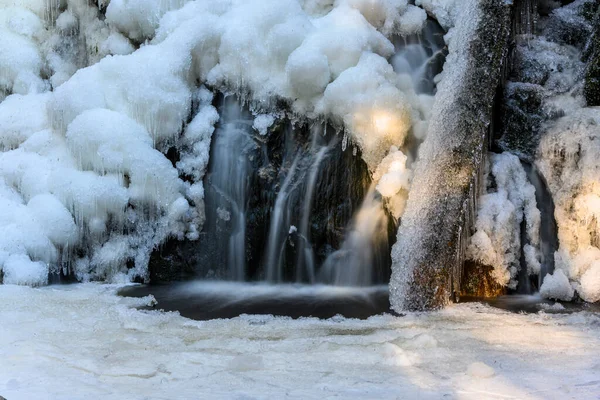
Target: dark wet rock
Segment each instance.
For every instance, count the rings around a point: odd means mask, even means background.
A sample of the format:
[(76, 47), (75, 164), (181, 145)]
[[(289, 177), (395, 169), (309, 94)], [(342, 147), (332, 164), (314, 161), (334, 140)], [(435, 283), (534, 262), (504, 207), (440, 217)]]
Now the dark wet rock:
[[(286, 235), (291, 225), (300, 228), (307, 188), (307, 177), (311, 170), (311, 148), (312, 134), (309, 125), (292, 125), (289, 120), (281, 120), (272, 127), (267, 135), (263, 136), (249, 129), (250, 145), (244, 147), (242, 156), (247, 166), (247, 174), (244, 179), (245, 194), (245, 244), (244, 248), (245, 278), (251, 280), (265, 280), (266, 249), (273, 210), (277, 197), (297, 155), (300, 154), (294, 178), (294, 189), (289, 192), (286, 209), (289, 213), (289, 226), (282, 227)], [(317, 171), (307, 233), (312, 244), (316, 267), (322, 264), (330, 253), (341, 247), (345, 232), (354, 213), (360, 205), (371, 182), (370, 173), (358, 150), (350, 143), (347, 149), (343, 150), (341, 134), (337, 134), (334, 129), (328, 128), (325, 134), (319, 134), (319, 140), (329, 144), (331, 148), (323, 159)], [(234, 216), (224, 218), (219, 213), (221, 195), (211, 182), (215, 168), (219, 168), (211, 149), (211, 160), (204, 180), (206, 220), (199, 239), (195, 241), (171, 239), (152, 254), (149, 265), (150, 282), (155, 283), (194, 278), (209, 278), (232, 279), (229, 246), (229, 239), (235, 228)], [(283, 279), (287, 281), (306, 280), (307, 276), (296, 276), (299, 257), (298, 249), (307, 240), (298, 233), (291, 230), (281, 247), (283, 263)], [(383, 256), (375, 270), (375, 282), (385, 282), (389, 276), (391, 261), (389, 247), (381, 251)], [(389, 244), (395, 239), (395, 222), (390, 215)], [(218, 125), (213, 137), (213, 147), (221, 133)]]
[(583, 4), (577, 3), (554, 10), (549, 17), (543, 33), (550, 41), (583, 49), (592, 31), (592, 25), (589, 16), (593, 14), (597, 8), (597, 4), (596, 0), (590, 0)]
[(588, 66), (586, 73), (584, 88), (584, 95), (588, 106), (600, 106), (600, 51), (591, 61)]
[(539, 142), (543, 121), (546, 121), (547, 115), (543, 109), (543, 105), (545, 93), (543, 87), (534, 84), (515, 82), (510, 82), (505, 86), (504, 99), (501, 112), (503, 116), (502, 119), (500, 137), (496, 144), (504, 151), (510, 151), (523, 159), (532, 160), (535, 156), (536, 150)]
[(511, 81), (533, 84), (542, 86), (552, 94), (564, 93), (573, 87), (577, 78), (583, 70), (583, 65), (579, 58), (579, 51), (572, 47), (552, 42), (540, 37), (533, 37), (529, 35), (517, 37), (517, 44), (512, 65)]
[(588, 42), (583, 55), (583, 60), (587, 62), (584, 86), (584, 95), (588, 106), (600, 106), (600, 10), (597, 10), (594, 19), (594, 33)]

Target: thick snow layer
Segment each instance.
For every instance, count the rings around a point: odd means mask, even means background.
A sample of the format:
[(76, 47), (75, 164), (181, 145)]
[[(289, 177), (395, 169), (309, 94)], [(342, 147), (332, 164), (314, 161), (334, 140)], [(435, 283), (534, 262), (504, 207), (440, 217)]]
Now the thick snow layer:
[[(515, 289), (517, 282), (517, 273), (520, 268), (521, 249), (524, 245), (528, 274), (536, 274), (540, 272), (539, 251), (539, 244), (540, 212), (537, 207), (534, 186), (528, 181), (526, 173), (517, 156), (509, 153), (492, 154), (490, 158), (491, 172), (488, 185), (493, 187), (488, 189), (486, 194), (481, 196), (475, 224), (476, 233), (471, 237), (466, 254), (467, 258), (493, 267), (492, 277), (501, 285)], [(521, 227), (524, 220), (528, 243), (521, 243)]]
[[(421, 123), (430, 99), (416, 96), (411, 83), (394, 72), (387, 59), (395, 52), (390, 35), (420, 32), (426, 20), (425, 12), (403, 0), (347, 0), (325, 1), (273, 0), (119, 0), (92, 2), (85, 0), (0, 0), (0, 131), (0, 176), (3, 188), (1, 201), (8, 207), (3, 228), (20, 233), (0, 241), (0, 251), (46, 264), (51, 272), (69, 265), (80, 279), (121, 279), (123, 275), (147, 277), (146, 264), (151, 250), (168, 237), (197, 239), (204, 220), (204, 189), (202, 185), (217, 113), (212, 104), (212, 91), (234, 92), (249, 102), (256, 114), (255, 127), (262, 134), (276, 121), (266, 115), (283, 115), (280, 105), (295, 118), (331, 121), (360, 147), (372, 173), (393, 146), (402, 146), (414, 122)], [(46, 206), (47, 220), (28, 209), (36, 195), (55, 199)], [(165, 155), (174, 146), (180, 158), (174, 167)], [(65, 212), (72, 214), (68, 224), (59, 228), (54, 221), (66, 221)], [(69, 240), (57, 240), (70, 231)], [(125, 269), (133, 260), (135, 268)]]
[(43, 23), (40, 18), (30, 11), (22, 8), (9, 7), (0, 9), (0, 93), (16, 93), (23, 94), (43, 92), (46, 88), (41, 76), (43, 65), (40, 44), (46, 33)]
[(476, 304), (461, 304), (436, 312), (395, 317), (388, 315), (376, 316), (364, 321), (337, 317), (327, 320), (307, 318), (295, 320), (281, 317), (247, 315), (232, 319), (197, 322), (169, 313), (138, 311), (130, 307), (151, 303), (152, 298), (126, 299), (115, 296), (113, 287), (88, 284), (37, 289), (7, 285), (0, 287), (0, 395), (10, 400), (103, 398), (108, 399), (270, 399), (275, 398), (308, 399), (340, 398), (351, 399), (434, 399), (447, 398), (470, 399), (597, 399), (599, 388), (600, 317), (594, 314), (515, 314)]

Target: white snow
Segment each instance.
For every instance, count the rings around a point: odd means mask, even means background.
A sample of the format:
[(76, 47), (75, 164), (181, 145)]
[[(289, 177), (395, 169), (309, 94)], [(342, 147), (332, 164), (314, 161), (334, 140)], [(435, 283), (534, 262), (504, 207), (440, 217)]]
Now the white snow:
[[(467, 249), (467, 258), (493, 267), (492, 277), (501, 285), (515, 290), (517, 274), (520, 268), (521, 247), (524, 247), (526, 263), (529, 274), (539, 273), (540, 269), (539, 252), (539, 244), (540, 212), (537, 207), (534, 187), (528, 180), (524, 169), (518, 157), (509, 153), (491, 154), (490, 159), (493, 182), (493, 189), (488, 189), (486, 194), (481, 196), (475, 226), (476, 232), (472, 237)], [(526, 223), (525, 227), (528, 243), (521, 243), (521, 225), (524, 219)]]
[(455, 26), (460, 10), (461, 1), (457, 0), (416, 0), (415, 4), (424, 8), (429, 13), (435, 16), (436, 20), (440, 23), (441, 26), (447, 30)]
[(494, 376), (495, 372), (493, 368), (481, 362), (476, 362), (469, 365), (467, 370), (467, 374), (474, 378), (489, 378)]
[(573, 297), (574, 291), (567, 277), (561, 269), (557, 269), (553, 274), (546, 275), (540, 289), (540, 293), (543, 297), (557, 300), (570, 301)]
[(260, 135), (266, 135), (270, 127), (274, 124), (275, 120), (275, 116), (270, 114), (261, 114), (257, 115), (253, 122), (253, 128), (258, 131)]
[(537, 164), (547, 181), (555, 203), (555, 216), (558, 228), (559, 250), (555, 254), (555, 265), (569, 281), (571, 285), (584, 300), (593, 302), (600, 300), (600, 277), (597, 266), (600, 261), (600, 250), (597, 237), (600, 230), (600, 157), (600, 111), (598, 107), (584, 108), (577, 106), (566, 110), (567, 115), (550, 125), (543, 137), (538, 149)]
[(406, 166), (408, 157), (396, 147), (392, 146), (388, 154), (381, 162), (373, 175), (373, 180), (376, 184), (376, 189), (387, 201), (387, 208), (391, 211), (395, 218), (399, 218), (402, 215), (408, 195), (412, 173), (411, 169)]
[(404, 317), (376, 316), (364, 321), (337, 317), (327, 320), (305, 318), (296, 320), (280, 317), (247, 315), (232, 319), (197, 322), (169, 313), (135, 310), (130, 307), (153, 303), (153, 298), (127, 299), (114, 296), (115, 287), (93, 284), (36, 289), (8, 285), (0, 286), (0, 395), (10, 400), (103, 398), (108, 399), (251, 399), (287, 398), (294, 399), (319, 399), (339, 397), (349, 399), (446, 398), (469, 399), (596, 399), (599, 387), (600, 318), (595, 314), (515, 314), (476, 304), (459, 304), (438, 312), (408, 314)]
[[(397, 75), (387, 60), (395, 50), (388, 36), (418, 32), (425, 22), (425, 12), (403, 0), (341, 0), (332, 2), (287, 0), (117, 0), (99, 2), (106, 19), (94, 3), (86, 0), (1, 0), (0, 19), (0, 141), (0, 175), (9, 197), (1, 199), (8, 208), (5, 229), (32, 233), (30, 244), (24, 233), (0, 241), (0, 250), (47, 264), (48, 270), (57, 270), (61, 261), (70, 262), (80, 279), (122, 279), (122, 275), (146, 277), (146, 265), (151, 250), (168, 237), (197, 239), (204, 222), (204, 178), (213, 130), (219, 116), (212, 104), (212, 91), (235, 93), (247, 100), (256, 116), (255, 127), (262, 135), (285, 110), (293, 118), (322, 122), (327, 119), (353, 138), (373, 172), (392, 146), (401, 146), (409, 132), (413, 118), (419, 124), (425, 107), (408, 82)], [(14, 211), (38, 196), (53, 196), (47, 208), (49, 220)], [(174, 168), (165, 155), (172, 146), (177, 148), (180, 159)], [(72, 221), (60, 229), (52, 223), (66, 220), (64, 212), (72, 213)], [(123, 242), (110, 260), (111, 250), (118, 239)], [(135, 261), (135, 268), (125, 271), (124, 261)], [(274, 108), (283, 103), (286, 110)]]

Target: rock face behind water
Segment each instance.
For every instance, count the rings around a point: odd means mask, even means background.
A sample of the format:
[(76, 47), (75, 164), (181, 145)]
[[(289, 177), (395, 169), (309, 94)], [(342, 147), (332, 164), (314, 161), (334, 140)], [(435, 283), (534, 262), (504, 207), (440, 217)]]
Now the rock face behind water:
[(395, 311), (436, 309), (445, 305), (454, 294), (459, 292), (465, 248), (476, 206), (483, 155), (487, 149), (488, 131), (490, 127), (495, 94), (503, 71), (503, 63), (507, 55), (511, 23), (511, 5), (501, 0), (470, 0), (463, 3), (454, 29), (450, 51), (436, 98), (427, 137), (420, 151), (422, 159), (415, 165), (415, 175), (401, 227), (398, 232), (398, 240), (392, 251), (392, 278), (390, 282), (390, 301)]
[(588, 106), (600, 106), (600, 6), (596, 4), (596, 11), (594, 16), (591, 11), (586, 16), (592, 21), (594, 32), (591, 38), (588, 42), (587, 46), (584, 52), (584, 61), (587, 61), (587, 65), (585, 77), (584, 90), (584, 94)]
[[(283, 263), (282, 280), (296, 281), (297, 250), (303, 238), (290, 227), (300, 228), (305, 205), (306, 182), (311, 170), (310, 158), (312, 137), (308, 125), (292, 126), (290, 122), (283, 120), (273, 126), (265, 137), (249, 129), (252, 142), (243, 156), (249, 165), (244, 179), (247, 190), (246, 197), (244, 263), (246, 280), (264, 280), (267, 242), (276, 199), (291, 168), (295, 155), (300, 154), (296, 173), (298, 178), (293, 181), (297, 188), (291, 191), (286, 209), (288, 224), (281, 229), (291, 232), (280, 245)], [(329, 127), (321, 139), (331, 144), (331, 148), (320, 164), (315, 181), (308, 224), (308, 236), (313, 246), (315, 267), (320, 266), (331, 252), (341, 247), (347, 227), (355, 211), (359, 208), (371, 181), (370, 173), (358, 150), (350, 143), (345, 150), (342, 145), (342, 136)], [(157, 283), (193, 279), (232, 279), (228, 250), (234, 219), (218, 213), (219, 204), (214, 201), (215, 193), (211, 193), (211, 175), (218, 166), (214, 164), (213, 149), (211, 149), (211, 163), (205, 178), (206, 196), (206, 223), (197, 241), (171, 239), (154, 251), (149, 262), (150, 282)], [(375, 282), (384, 282), (388, 280), (391, 261), (388, 248), (383, 252), (386, 256), (375, 271)], [(222, 134), (219, 127), (213, 136), (213, 143)], [(395, 227), (393, 217), (389, 216), (391, 227)], [(396, 232), (390, 231), (390, 244)]]

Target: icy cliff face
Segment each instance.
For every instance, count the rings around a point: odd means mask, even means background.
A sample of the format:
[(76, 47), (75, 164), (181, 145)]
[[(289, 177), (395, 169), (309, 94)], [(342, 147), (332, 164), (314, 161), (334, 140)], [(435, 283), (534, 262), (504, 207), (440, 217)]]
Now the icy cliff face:
[[(293, 118), (332, 122), (358, 145), (372, 173), (392, 148), (390, 170), (381, 170), (382, 190), (394, 197), (407, 183), (406, 161), (394, 146), (401, 146), (413, 123), (423, 119), (421, 102), (408, 80), (395, 73), (387, 60), (395, 49), (387, 36), (398, 33), (407, 34), (420, 31), (426, 19), (425, 11), (402, 0), (275, 1), (267, 0), (171, 0), (119, 0), (91, 2), (83, 0), (0, 0), (0, 193), (0, 225), (6, 234), (0, 239), (0, 268), (5, 283), (44, 284), (49, 273), (68, 268), (79, 279), (128, 280), (147, 277), (146, 267), (151, 250), (169, 236), (197, 238), (203, 222), (203, 178), (217, 113), (212, 104), (212, 91), (234, 92), (248, 101), (257, 116), (256, 129), (264, 132), (275, 117), (286, 113)], [(176, 148), (180, 160), (175, 166), (164, 155)]]
[[(593, 22), (597, 23), (598, 3), (590, 0), (578, 0), (566, 6), (556, 9), (540, 21), (537, 35), (518, 35), (512, 74), (505, 95), (504, 125), (498, 143), (499, 147), (535, 164), (545, 179), (554, 201), (559, 247), (554, 256), (555, 273), (542, 277), (541, 294), (546, 297), (570, 301), (577, 295), (583, 299), (592, 302), (600, 300), (600, 250), (598, 216), (600, 204), (600, 173), (598, 136), (600, 132), (600, 109), (586, 105), (583, 77), (586, 70), (581, 51), (595, 45), (592, 38)], [(493, 248), (513, 258), (518, 257), (519, 248), (496, 243)], [(477, 227), (489, 220), (488, 213), (480, 208)], [(483, 241), (479, 232), (473, 236), (471, 247), (478, 248)], [(524, 183), (512, 189), (515, 194), (522, 193), (528, 186)], [(493, 226), (492, 231), (502, 230), (503, 223), (497, 219)], [(510, 169), (503, 168), (502, 174), (510, 174)], [(505, 284), (505, 278), (498, 278), (498, 283)], [(493, 260), (486, 260), (487, 265), (493, 265)]]

